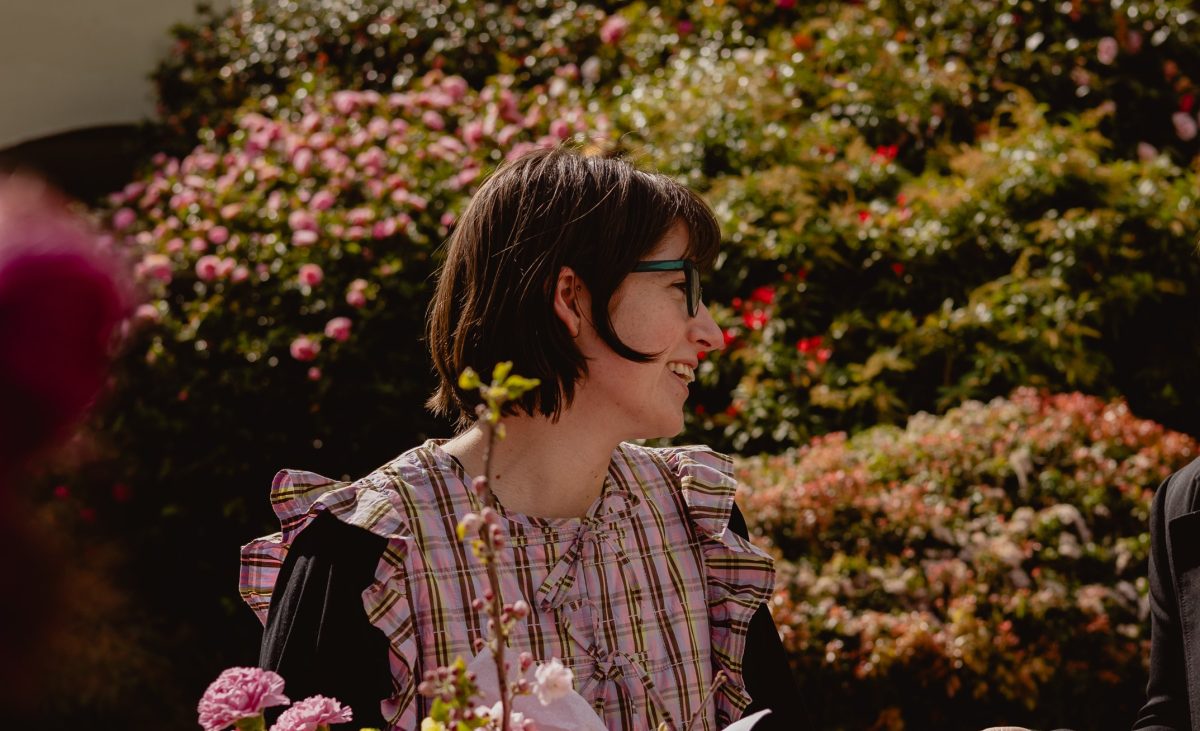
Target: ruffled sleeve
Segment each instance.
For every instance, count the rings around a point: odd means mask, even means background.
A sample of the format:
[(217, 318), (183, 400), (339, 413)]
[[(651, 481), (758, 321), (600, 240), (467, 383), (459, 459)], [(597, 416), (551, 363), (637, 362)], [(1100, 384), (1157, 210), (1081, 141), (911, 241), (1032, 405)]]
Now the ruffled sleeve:
[(677, 478), (689, 516), (700, 538), (705, 565), (712, 649), (716, 666), (725, 673), (729, 681), (716, 693), (716, 711), (718, 727), (723, 727), (738, 719), (751, 700), (745, 686), (742, 664), (750, 622), (757, 610), (773, 594), (775, 573), (773, 560), (767, 553), (736, 534), (729, 526), (737, 484), (733, 476), (733, 460), (704, 446), (666, 449), (662, 452), (669, 469)]
[(396, 489), (389, 478), (377, 472), (352, 483), (335, 481), (310, 472), (283, 470), (276, 475), (271, 488), (272, 506), (281, 524), (281, 530), (248, 543), (241, 550), (240, 594), (265, 626), (272, 594), (289, 547), (299, 533), (322, 512), (327, 512), (343, 523), (356, 526), (388, 540), (375, 572), (374, 580), (362, 593), (363, 604), (368, 620), (388, 638), (389, 662), (394, 688), (394, 694), (380, 704), (383, 715), (393, 727), (414, 728), (418, 725), (415, 697), (417, 671), (409, 659), (418, 657), (418, 646), (407, 588), (407, 563), (419, 559), (419, 552), (410, 551), (413, 539), (407, 523), (397, 508)]

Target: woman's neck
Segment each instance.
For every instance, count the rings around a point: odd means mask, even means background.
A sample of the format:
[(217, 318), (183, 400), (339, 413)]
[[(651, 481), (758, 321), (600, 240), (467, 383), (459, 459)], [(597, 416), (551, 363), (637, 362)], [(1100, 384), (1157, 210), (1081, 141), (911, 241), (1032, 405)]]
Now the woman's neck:
[[(620, 440), (598, 434), (594, 424), (575, 416), (568, 409), (556, 423), (544, 417), (513, 416), (503, 419), (507, 438), (495, 441), (490, 482), (492, 489), (506, 510), (530, 516), (552, 519), (584, 516), (601, 493), (613, 452)], [(457, 458), (471, 476), (483, 474), (487, 438), (485, 430), (476, 425), (442, 445), (442, 449)]]

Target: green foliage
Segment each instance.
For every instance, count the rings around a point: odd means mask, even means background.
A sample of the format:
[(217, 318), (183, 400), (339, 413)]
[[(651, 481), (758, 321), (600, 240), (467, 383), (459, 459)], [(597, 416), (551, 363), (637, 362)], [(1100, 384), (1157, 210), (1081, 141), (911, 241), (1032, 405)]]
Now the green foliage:
[(1196, 441), (1131, 416), (1125, 404), (1076, 395), (1047, 396), (1022, 388), (1008, 398), (963, 404), (940, 417), (920, 413), (904, 427), (875, 427), (848, 438), (841, 433), (830, 434), (795, 452), (741, 461), (739, 476), (746, 491), (738, 498), (763, 540), (781, 557), (773, 612), (807, 693), (818, 698), (819, 728), (977, 728), (1003, 722), (1034, 727), (1110, 728), (1114, 718), (1127, 725), (1142, 700), (1149, 641), (1145, 572), (1150, 488), (1198, 454)]

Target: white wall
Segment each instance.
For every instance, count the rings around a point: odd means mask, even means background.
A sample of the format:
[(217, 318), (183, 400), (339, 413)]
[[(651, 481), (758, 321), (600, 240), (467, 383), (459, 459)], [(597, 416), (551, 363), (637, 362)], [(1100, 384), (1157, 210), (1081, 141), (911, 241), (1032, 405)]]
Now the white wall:
[[(174, 23), (194, 21), (196, 0), (0, 0), (0, 148), (53, 134), (92, 126), (136, 122), (154, 115), (154, 90), (148, 76), (170, 47), (169, 27)], [(229, 7), (230, 0), (214, 0), (213, 7)]]

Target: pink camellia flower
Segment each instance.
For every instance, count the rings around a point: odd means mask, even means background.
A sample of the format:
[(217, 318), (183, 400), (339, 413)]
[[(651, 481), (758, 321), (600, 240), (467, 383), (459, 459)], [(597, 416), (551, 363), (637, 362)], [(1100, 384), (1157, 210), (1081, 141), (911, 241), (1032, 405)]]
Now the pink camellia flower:
[(292, 239), (293, 246), (302, 247), (310, 246), (318, 242), (318, 236), (316, 232), (311, 230), (303, 230), (294, 232)]
[(210, 282), (218, 278), (221, 267), (221, 258), (211, 255), (205, 255), (198, 260), (195, 266), (195, 270), (197, 277), (203, 281)]
[(330, 338), (339, 342), (344, 342), (349, 339), (351, 332), (352, 324), (350, 319), (346, 317), (336, 317), (328, 321), (324, 329), (325, 335)]
[(182, 238), (176, 237), (168, 241), (166, 245), (167, 251), (171, 253), (177, 253), (183, 250), (186, 246), (186, 244)]
[(223, 245), (229, 240), (230, 234), (226, 227), (218, 225), (208, 231), (207, 237), (210, 242), (216, 245)]
[(615, 45), (626, 33), (629, 27), (629, 21), (619, 15), (612, 15), (604, 22), (599, 31), (599, 36), (603, 43), (610, 45)]
[(142, 304), (137, 307), (134, 317), (138, 320), (149, 322), (158, 322), (160, 319), (160, 312), (156, 306), (149, 304)]
[(244, 266), (236, 266), (230, 274), (231, 281), (236, 283), (244, 281), (249, 278), (249, 270)]
[(315, 216), (310, 212), (306, 210), (296, 210), (289, 214), (288, 219), (288, 223), (290, 228), (295, 231), (308, 230), (317, 231), (317, 221)]
[(439, 131), (445, 129), (445, 122), (441, 115), (432, 109), (426, 111), (422, 116), (422, 121), (428, 128)]
[(302, 285), (315, 286), (321, 282), (324, 276), (323, 271), (319, 265), (312, 263), (306, 263), (299, 268), (298, 279)]
[(1184, 141), (1189, 141), (1195, 138), (1198, 130), (1196, 120), (1187, 112), (1180, 111), (1173, 114), (1171, 119), (1178, 137)]
[(136, 214), (131, 208), (120, 208), (114, 213), (112, 221), (113, 226), (117, 231), (122, 231), (128, 228), (136, 221)]
[(535, 679), (534, 690), (541, 704), (546, 705), (565, 696), (573, 690), (573, 672), (563, 665), (557, 658), (553, 658), (547, 663), (540, 665), (535, 672)]
[(392, 218), (388, 218), (375, 223), (372, 227), (372, 236), (377, 239), (381, 239), (389, 237), (395, 234), (397, 230), (396, 220)]
[(194, 252), (198, 253), (206, 251), (208, 247), (208, 243), (207, 240), (198, 236), (197, 237), (193, 237), (189, 243), (189, 248)]
[(317, 731), (318, 727), (328, 726), (335, 723), (344, 723), (352, 720), (352, 713), (350, 707), (345, 707), (335, 699), (317, 695), (299, 701), (283, 712), (272, 726), (270, 731)]
[(340, 91), (333, 94), (332, 100), (334, 108), (339, 114), (346, 115), (353, 113), (358, 106), (361, 100), (360, 94), (355, 91)]
[(1116, 39), (1110, 36), (1107, 36), (1100, 39), (1097, 45), (1097, 58), (1099, 62), (1105, 65), (1111, 65), (1116, 59), (1119, 51), (1119, 47)]
[(374, 213), (370, 207), (357, 207), (347, 212), (347, 221), (353, 225), (362, 226), (371, 223), (374, 219)]
[(261, 714), (266, 708), (289, 703), (289, 699), (283, 694), (284, 680), (274, 672), (251, 667), (234, 667), (223, 671), (213, 683), (208, 686), (198, 705), (199, 723), (207, 731), (223, 731), (243, 718), (252, 718)]
[(219, 278), (228, 278), (237, 267), (237, 261), (231, 257), (227, 257), (220, 260), (217, 274)]
[(314, 159), (314, 155), (312, 151), (305, 147), (300, 147), (292, 157), (292, 164), (297, 173), (304, 175), (308, 172)]
[(302, 362), (306, 362), (314, 360), (320, 351), (320, 344), (316, 341), (306, 336), (300, 336), (293, 340), (289, 347), (290, 353), (293, 358)]
[(320, 210), (326, 210), (333, 206), (337, 199), (332, 192), (323, 189), (314, 194), (310, 202), (313, 209)]
[(148, 254), (142, 260), (136, 268), (136, 272), (139, 277), (147, 277), (159, 280), (164, 283), (169, 283), (172, 278), (171, 260), (166, 256), (161, 254)]
[(469, 88), (467, 81), (459, 76), (455, 75), (446, 77), (441, 84), (442, 89), (454, 100), (458, 101), (464, 98)]
[(561, 139), (566, 139), (570, 134), (570, 124), (564, 120), (560, 119), (556, 119), (551, 123), (549, 128), (550, 134)]

